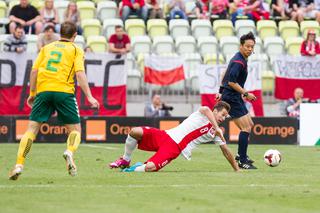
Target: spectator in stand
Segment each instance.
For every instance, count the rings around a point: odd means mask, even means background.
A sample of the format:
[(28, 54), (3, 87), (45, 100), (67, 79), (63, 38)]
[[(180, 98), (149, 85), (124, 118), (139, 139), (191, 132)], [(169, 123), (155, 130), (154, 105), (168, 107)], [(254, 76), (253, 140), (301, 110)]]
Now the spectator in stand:
[(125, 54), (129, 52), (130, 52), (131, 45), (130, 44), (130, 40), (127, 34), (125, 34), (125, 33), (122, 26), (118, 25), (116, 26), (115, 27), (115, 34), (111, 35), (109, 41), (109, 52), (119, 54)]
[[(67, 9), (64, 14), (64, 21), (69, 21), (75, 23), (77, 27), (77, 33), (78, 35), (82, 35), (82, 29), (80, 23), (81, 23), (80, 12), (78, 11), (77, 4), (74, 2), (70, 2), (68, 5)], [(60, 25), (59, 28), (57, 31), (59, 32), (60, 30)]]
[(23, 27), (26, 34), (31, 33), (39, 34), (42, 30), (42, 24), (40, 15), (37, 9), (33, 6), (29, 4), (28, 0), (20, 0), (20, 4), (13, 6), (9, 14), (9, 18), (10, 22), (9, 25), (9, 31), (11, 34), (15, 31), (17, 23), (18, 24), (19, 24)]
[(273, 16), (280, 16), (284, 19), (289, 19), (297, 21), (298, 17), (298, 4), (297, 0), (272, 0), (271, 6), (273, 11)]
[(145, 107), (144, 114), (145, 117), (162, 117), (171, 116), (169, 112), (169, 110), (172, 110), (172, 107), (169, 107), (164, 104), (161, 100), (161, 99), (160, 95), (156, 94), (153, 94), (151, 101), (151, 103), (147, 103)]
[(4, 51), (8, 52), (12, 52), (21, 53), (25, 51), (26, 51), (27, 45), (27, 43), (24, 31), (24, 27), (20, 25), (16, 25), (14, 32), (10, 35), (9, 35), (4, 43)]
[(161, 0), (148, 0), (148, 4), (149, 3), (151, 7), (150, 12), (149, 19), (153, 19), (157, 18), (162, 19), (164, 18), (162, 9), (159, 4), (159, 1)]
[(317, 56), (315, 55), (320, 54), (320, 47), (319, 42), (316, 41), (316, 34), (314, 30), (309, 30), (307, 35), (307, 39), (306, 40), (302, 42), (300, 52), (302, 56)]
[(144, 0), (122, 0), (122, 19), (124, 23), (128, 18), (131, 15), (136, 15), (140, 18), (143, 19), (146, 23), (148, 16), (148, 9), (146, 5)]
[(305, 99), (303, 98), (304, 92), (302, 88), (296, 88), (294, 91), (294, 98), (289, 99), (287, 102), (286, 108), (287, 114), (290, 117), (295, 117), (299, 118), (300, 114), (300, 104), (304, 102), (309, 102), (308, 99)]
[(177, 15), (181, 19), (185, 19), (187, 20), (188, 18), (186, 14), (186, 10), (185, 3), (183, 0), (171, 0), (169, 4), (170, 15), (170, 19), (175, 19)]
[[(304, 21), (304, 18), (309, 18), (319, 20), (320, 18), (320, 11), (316, 9), (314, 2), (314, 0), (299, 0), (298, 2), (299, 8), (297, 14), (298, 12), (298, 21), (300, 22)], [(316, 6), (319, 6), (319, 1), (317, 3), (318, 5)]]
[(40, 11), (41, 18), (45, 29), (47, 27), (45, 26), (51, 25), (55, 27), (58, 23), (59, 25), (59, 19), (57, 10), (54, 7), (54, 1), (52, 0), (46, 0), (44, 4), (44, 6)]
[(44, 30), (44, 33), (41, 33), (39, 34), (37, 43), (38, 51), (44, 46), (55, 41), (59, 40), (59, 38), (60, 38), (58, 34), (55, 34), (55, 31), (54, 26), (53, 26), (50, 24), (46, 26)]
[(229, 2), (228, 0), (212, 0), (211, 3), (211, 14), (214, 15), (219, 16), (220, 19), (226, 19), (228, 14)]
[(251, 0), (250, 3), (252, 7), (251, 13), (254, 20), (254, 21), (258, 21), (263, 19), (268, 21), (270, 14), (264, 7), (264, 1), (262, 0)]
[(234, 24), (237, 19), (238, 16), (246, 16), (250, 19), (255, 20), (253, 21), (258, 21), (262, 19), (269, 19), (269, 12), (267, 12), (264, 8), (263, 4), (263, 0), (234, 0), (234, 4), (231, 4), (232, 11), (234, 11), (231, 15), (231, 19), (233, 23)]
[(195, 2), (195, 6), (196, 6), (194, 10), (195, 12), (195, 16), (196, 14), (197, 19), (208, 19), (210, 18), (209, 14), (210, 15), (208, 11), (208, 5), (209, 1), (207, 0), (198, 0)]

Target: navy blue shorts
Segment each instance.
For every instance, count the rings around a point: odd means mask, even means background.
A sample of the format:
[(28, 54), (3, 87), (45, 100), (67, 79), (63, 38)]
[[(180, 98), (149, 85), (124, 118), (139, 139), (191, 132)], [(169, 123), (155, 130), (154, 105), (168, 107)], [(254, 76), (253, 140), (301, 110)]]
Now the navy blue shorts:
[(229, 114), (231, 117), (232, 118), (239, 118), (249, 113), (242, 98), (240, 94), (228, 93), (223, 93), (222, 96), (221, 100), (227, 102), (231, 107)]

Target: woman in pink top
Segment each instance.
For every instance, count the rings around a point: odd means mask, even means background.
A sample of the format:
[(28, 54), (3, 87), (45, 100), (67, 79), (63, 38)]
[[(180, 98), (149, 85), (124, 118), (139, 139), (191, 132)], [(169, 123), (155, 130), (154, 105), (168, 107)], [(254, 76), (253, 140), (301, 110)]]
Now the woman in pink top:
[(227, 0), (212, 0), (211, 3), (211, 13), (212, 15), (216, 15), (220, 17), (218, 18), (225, 19), (227, 18), (227, 12), (229, 5), (229, 1)]

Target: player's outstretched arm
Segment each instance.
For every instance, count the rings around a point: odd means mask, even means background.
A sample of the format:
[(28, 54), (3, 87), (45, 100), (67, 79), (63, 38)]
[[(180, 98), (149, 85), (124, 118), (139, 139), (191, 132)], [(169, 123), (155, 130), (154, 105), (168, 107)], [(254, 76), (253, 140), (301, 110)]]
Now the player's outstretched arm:
[(201, 108), (200, 106), (199, 112), (206, 116), (212, 125), (216, 132), (215, 134), (219, 137), (225, 142), (225, 139), (223, 135), (223, 132), (217, 123), (217, 122), (212, 111), (206, 106), (202, 106)]
[(86, 96), (88, 100), (91, 105), (92, 108), (99, 108), (99, 102), (92, 96), (91, 91), (89, 87), (85, 72), (81, 71), (77, 72), (76, 73), (77, 80), (78, 82), (80, 87)]
[(235, 160), (235, 159), (232, 153), (226, 144), (222, 144), (224, 145), (220, 145), (220, 148), (222, 152), (225, 157), (229, 162), (232, 167), (233, 167), (234, 171), (240, 171), (240, 170), (236, 161)]

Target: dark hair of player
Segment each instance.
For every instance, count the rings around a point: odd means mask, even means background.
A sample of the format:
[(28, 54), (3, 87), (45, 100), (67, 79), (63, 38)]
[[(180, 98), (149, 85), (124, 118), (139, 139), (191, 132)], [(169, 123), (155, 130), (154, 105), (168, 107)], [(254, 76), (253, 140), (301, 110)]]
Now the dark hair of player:
[(221, 111), (221, 110), (225, 109), (229, 112), (231, 108), (229, 104), (223, 101), (220, 101), (216, 103), (214, 107), (214, 109), (217, 109), (217, 111)]
[(248, 32), (250, 33), (245, 34), (240, 37), (240, 44), (243, 45), (244, 44), (246, 40), (253, 40), (255, 44), (255, 37), (253, 33), (252, 32)]
[(65, 22), (61, 24), (60, 34), (62, 38), (71, 39), (75, 33), (76, 33), (77, 29), (76, 25), (72, 22), (68, 21)]

